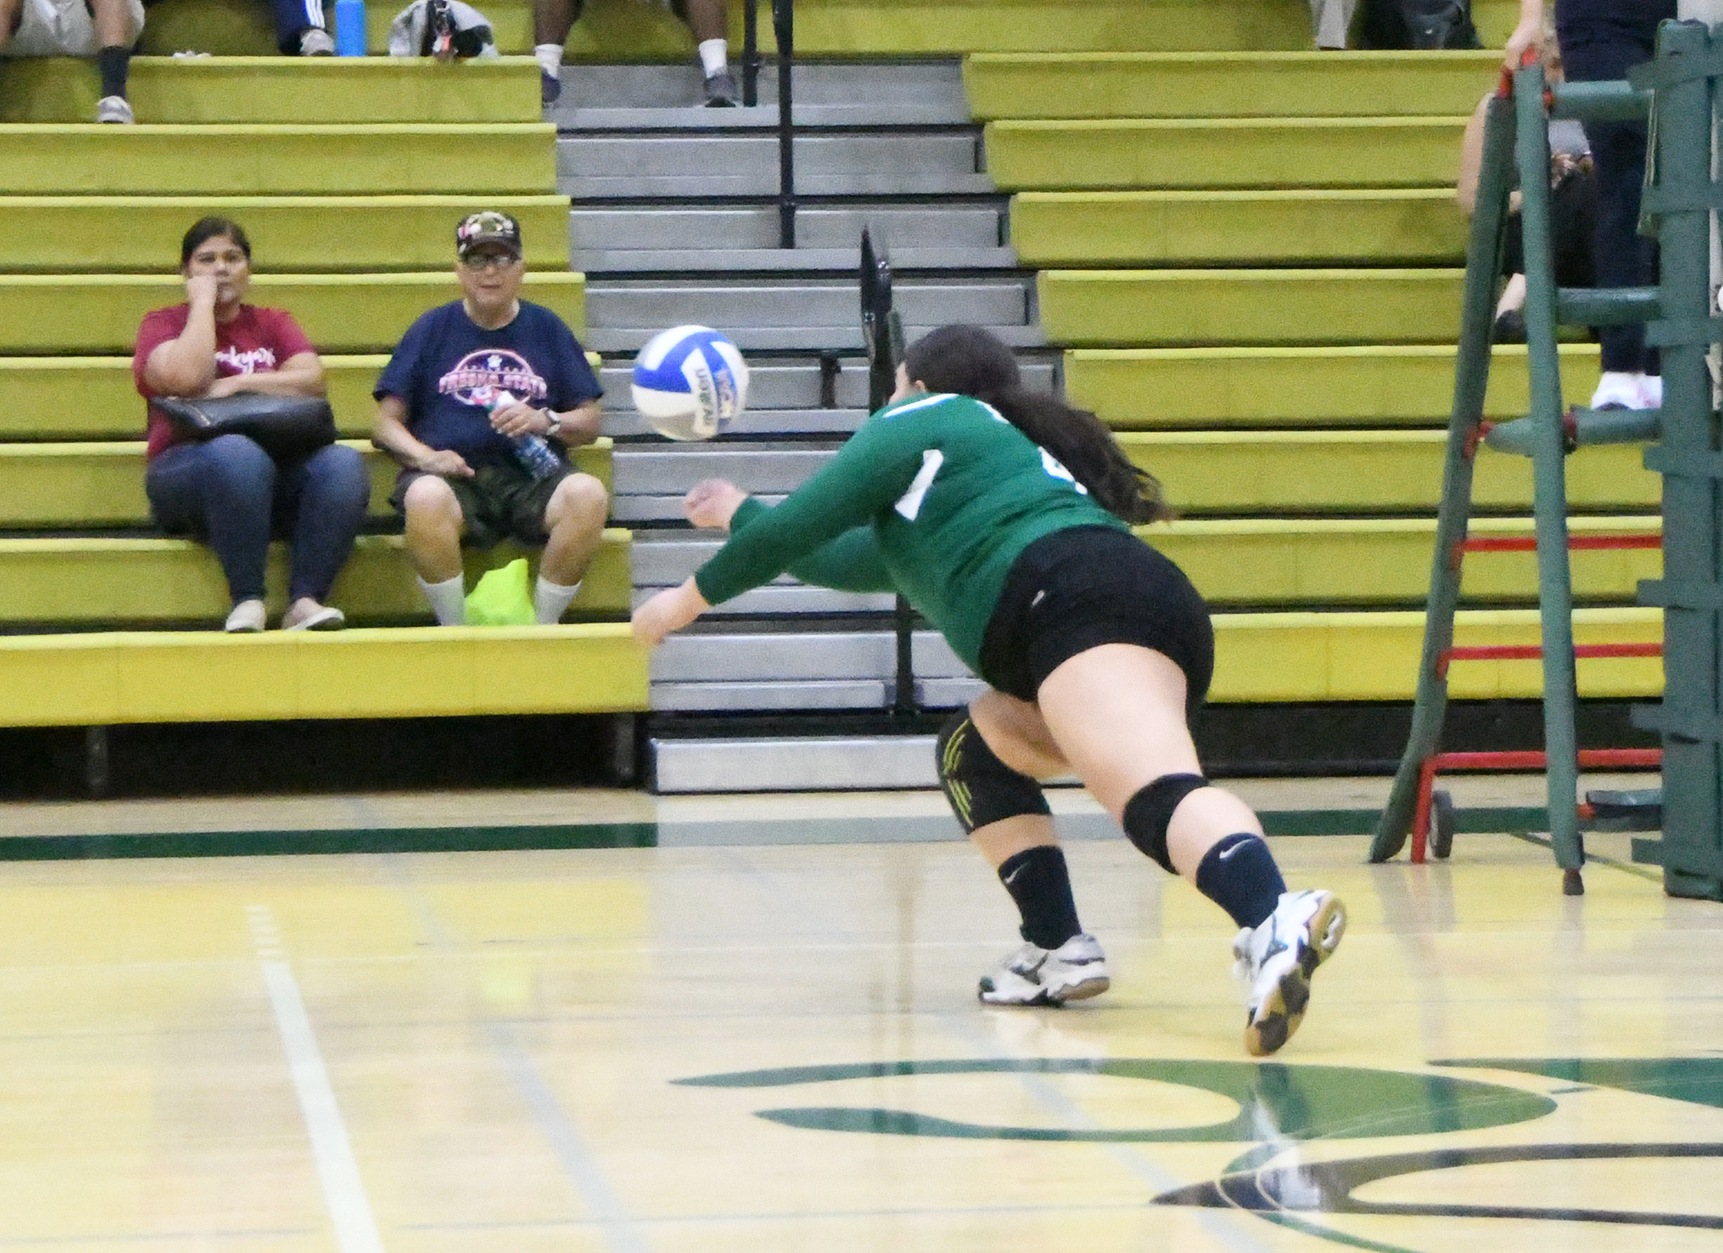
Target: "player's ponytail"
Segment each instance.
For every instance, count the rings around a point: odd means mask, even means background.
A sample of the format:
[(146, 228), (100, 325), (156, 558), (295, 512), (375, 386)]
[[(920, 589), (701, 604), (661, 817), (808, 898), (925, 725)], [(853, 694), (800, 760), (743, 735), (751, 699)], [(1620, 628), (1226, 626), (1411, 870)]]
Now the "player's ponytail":
[(1067, 404), (1052, 394), (1025, 390), (1011, 349), (984, 328), (952, 324), (933, 331), (907, 347), (904, 364), (910, 379), (937, 393), (958, 393), (984, 401), (1065, 466), (1103, 507), (1126, 522), (1142, 524), (1173, 516), (1163, 500), (1160, 484), (1152, 475), (1132, 464), (1104, 424), (1094, 413)]

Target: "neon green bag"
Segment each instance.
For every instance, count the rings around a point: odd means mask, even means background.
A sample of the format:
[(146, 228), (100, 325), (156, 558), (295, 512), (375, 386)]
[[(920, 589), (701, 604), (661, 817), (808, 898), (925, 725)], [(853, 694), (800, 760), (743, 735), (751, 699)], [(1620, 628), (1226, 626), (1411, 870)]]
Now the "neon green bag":
[(484, 573), (466, 598), (466, 624), (476, 626), (506, 626), (535, 624), (536, 616), (530, 584), (528, 560), (522, 557)]

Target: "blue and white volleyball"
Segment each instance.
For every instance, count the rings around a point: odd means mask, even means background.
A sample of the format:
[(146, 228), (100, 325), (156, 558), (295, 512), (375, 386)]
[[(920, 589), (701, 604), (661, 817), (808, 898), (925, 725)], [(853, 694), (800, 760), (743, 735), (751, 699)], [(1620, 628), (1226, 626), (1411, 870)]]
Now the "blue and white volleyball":
[(632, 374), (632, 395), (636, 408), (651, 427), (669, 439), (682, 441), (711, 439), (729, 427), (744, 411), (750, 371), (736, 346), (722, 334), (704, 326), (673, 327), (654, 336), (637, 355)]

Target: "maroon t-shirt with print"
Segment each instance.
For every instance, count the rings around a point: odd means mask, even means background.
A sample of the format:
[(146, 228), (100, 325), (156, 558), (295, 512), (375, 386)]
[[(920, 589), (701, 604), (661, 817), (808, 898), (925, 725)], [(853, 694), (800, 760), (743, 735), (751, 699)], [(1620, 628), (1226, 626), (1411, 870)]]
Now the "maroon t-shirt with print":
[[(216, 364), (218, 376), (242, 375), (276, 370), (295, 355), (315, 351), (308, 337), (287, 312), (273, 308), (242, 305), (233, 321), (216, 324)], [(179, 337), (188, 322), (188, 303), (147, 313), (139, 328), (132, 369), (137, 390), (147, 401), (159, 394), (145, 382), (145, 368), (149, 355), (162, 344)], [(191, 436), (153, 405), (148, 406), (146, 458), (153, 458), (167, 448), (189, 440)]]

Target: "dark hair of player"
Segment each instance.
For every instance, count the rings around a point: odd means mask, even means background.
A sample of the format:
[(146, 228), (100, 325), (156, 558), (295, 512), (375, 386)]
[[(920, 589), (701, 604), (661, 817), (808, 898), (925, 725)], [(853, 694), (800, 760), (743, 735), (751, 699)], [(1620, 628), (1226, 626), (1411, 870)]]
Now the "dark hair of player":
[(1051, 394), (1025, 390), (1012, 350), (986, 329), (968, 325), (947, 325), (929, 333), (907, 347), (903, 361), (910, 380), (924, 385), (933, 393), (959, 393), (985, 402), (1066, 467), (1102, 507), (1128, 523), (1141, 524), (1170, 518), (1173, 512), (1164, 503), (1160, 484), (1152, 475), (1132, 464), (1102, 421), (1092, 412), (1074, 407)]
[(181, 269), (188, 265), (194, 252), (205, 242), (215, 237), (227, 237), (238, 246), (247, 259), (251, 259), (251, 247), (244, 231), (235, 221), (217, 216), (207, 216), (194, 223), (185, 234), (182, 240), (181, 257)]

